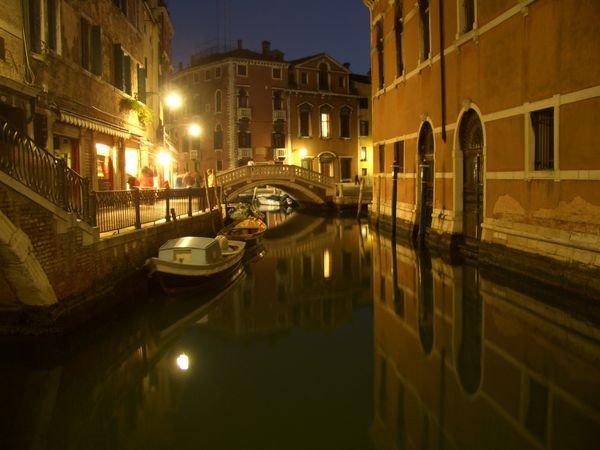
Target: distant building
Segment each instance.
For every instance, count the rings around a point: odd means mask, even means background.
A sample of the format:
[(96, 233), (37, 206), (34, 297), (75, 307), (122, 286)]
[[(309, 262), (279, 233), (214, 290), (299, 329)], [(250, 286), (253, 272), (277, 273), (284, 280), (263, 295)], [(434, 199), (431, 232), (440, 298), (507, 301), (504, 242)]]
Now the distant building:
[(32, 138), (38, 146), (65, 160), (68, 166), (91, 180), (93, 189), (124, 189), (129, 175), (139, 177), (145, 165), (160, 177), (167, 177), (170, 170), (168, 164), (158, 162), (159, 148), (164, 148), (165, 140), (162, 125), (162, 108), (159, 94), (170, 72), (172, 25), (164, 2), (160, 0), (74, 2), (63, 0), (41, 1), (0, 0), (0, 9), (11, 14), (3, 14), (0, 24), (0, 121)]
[(392, 208), (392, 163), (397, 160), (399, 169), (396, 210), (399, 225), (431, 237), (461, 237), (466, 244), (498, 244), (495, 248), (509, 248), (594, 268), (600, 267), (600, 168), (598, 128), (600, 124), (600, 74), (596, 55), (600, 55), (600, 41), (597, 37), (600, 2), (579, 2), (572, 0), (507, 0), (491, 2), (477, 0), (433, 1), (363, 0), (371, 15), (373, 130), (376, 174), (372, 212), (380, 220), (389, 221)]
[[(192, 57), (189, 67), (182, 68), (173, 75), (172, 82), (181, 92), (185, 105), (180, 111), (170, 117), (176, 144), (181, 151), (179, 171), (203, 171), (210, 167), (222, 170), (252, 163), (278, 163), (293, 164), (324, 173), (340, 181), (352, 181), (366, 165), (366, 160), (361, 161), (361, 155), (371, 154), (370, 127), (370, 82), (368, 77), (352, 74), (348, 65), (340, 64), (324, 53), (288, 62), (281, 51), (272, 49), (269, 42), (264, 41), (260, 52), (245, 49), (238, 40), (238, 47), (231, 50)], [(192, 124), (199, 124), (203, 131), (198, 137), (190, 136), (186, 130)], [(370, 175), (370, 168), (365, 167), (366, 173)]]

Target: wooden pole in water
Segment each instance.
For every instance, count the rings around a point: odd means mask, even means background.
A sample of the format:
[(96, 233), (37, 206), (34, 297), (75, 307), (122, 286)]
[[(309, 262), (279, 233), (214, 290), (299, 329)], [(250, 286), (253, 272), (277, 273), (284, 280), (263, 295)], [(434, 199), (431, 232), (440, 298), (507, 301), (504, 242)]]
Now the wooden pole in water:
[(212, 209), (209, 191), (208, 182), (206, 174), (204, 174), (204, 186), (207, 204), (210, 216), (211, 216), (211, 221), (212, 229), (213, 233), (217, 233), (216, 232), (215, 226), (212, 214)]
[(364, 185), (364, 177), (361, 177), (359, 185), (359, 194), (358, 198), (357, 215), (357, 219), (359, 219), (361, 214), (362, 206), (363, 189)]
[(221, 203), (221, 196), (218, 189), (218, 184), (216, 174), (216, 169), (212, 169), (213, 171), (213, 178), (215, 202), (219, 211), (220, 223), (222, 229), (224, 226), (224, 221), (222, 208)]

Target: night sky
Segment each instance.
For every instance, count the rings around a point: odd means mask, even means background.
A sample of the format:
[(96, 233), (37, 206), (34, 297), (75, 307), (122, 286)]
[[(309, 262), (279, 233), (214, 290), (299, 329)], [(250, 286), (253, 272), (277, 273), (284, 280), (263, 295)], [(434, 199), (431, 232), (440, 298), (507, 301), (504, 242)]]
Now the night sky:
[(368, 9), (361, 0), (168, 0), (167, 2), (175, 31), (173, 42), (173, 64), (176, 69), (180, 61), (187, 65), (191, 55), (212, 46), (222, 46), (228, 41), (234, 45), (241, 38), (245, 48), (260, 52), (262, 40), (271, 41), (271, 48), (284, 51), (286, 61), (325, 52), (341, 63), (349, 62), (354, 73), (365, 74), (370, 70), (369, 52), (370, 38)]

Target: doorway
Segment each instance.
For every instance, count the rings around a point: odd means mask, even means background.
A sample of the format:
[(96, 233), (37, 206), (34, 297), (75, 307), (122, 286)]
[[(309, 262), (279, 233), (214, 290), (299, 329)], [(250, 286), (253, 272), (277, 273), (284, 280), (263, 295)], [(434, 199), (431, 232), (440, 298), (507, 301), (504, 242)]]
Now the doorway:
[(432, 223), (434, 184), (434, 139), (432, 127), (428, 122), (424, 122), (420, 132), (418, 142), (419, 164), (419, 189), (420, 187), (419, 204), (420, 211), (419, 216), (419, 235), (424, 236), (426, 230), (430, 228)]
[(460, 146), (463, 153), (463, 234), (467, 239), (480, 240), (483, 217), (483, 139), (482, 124), (476, 112), (472, 108), (463, 115), (459, 131)]

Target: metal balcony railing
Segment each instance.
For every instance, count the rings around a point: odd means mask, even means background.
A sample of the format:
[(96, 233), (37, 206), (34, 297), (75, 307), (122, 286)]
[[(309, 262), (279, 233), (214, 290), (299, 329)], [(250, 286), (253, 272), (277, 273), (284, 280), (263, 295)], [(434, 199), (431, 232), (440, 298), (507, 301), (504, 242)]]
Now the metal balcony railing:
[(12, 129), (5, 123), (0, 123), (0, 170), (52, 203), (66, 211), (76, 214), (78, 218), (87, 223), (94, 225), (95, 220), (90, 195), (90, 184), (88, 179), (81, 176), (67, 166), (64, 160), (56, 157), (43, 148), (39, 147), (29, 138)]

